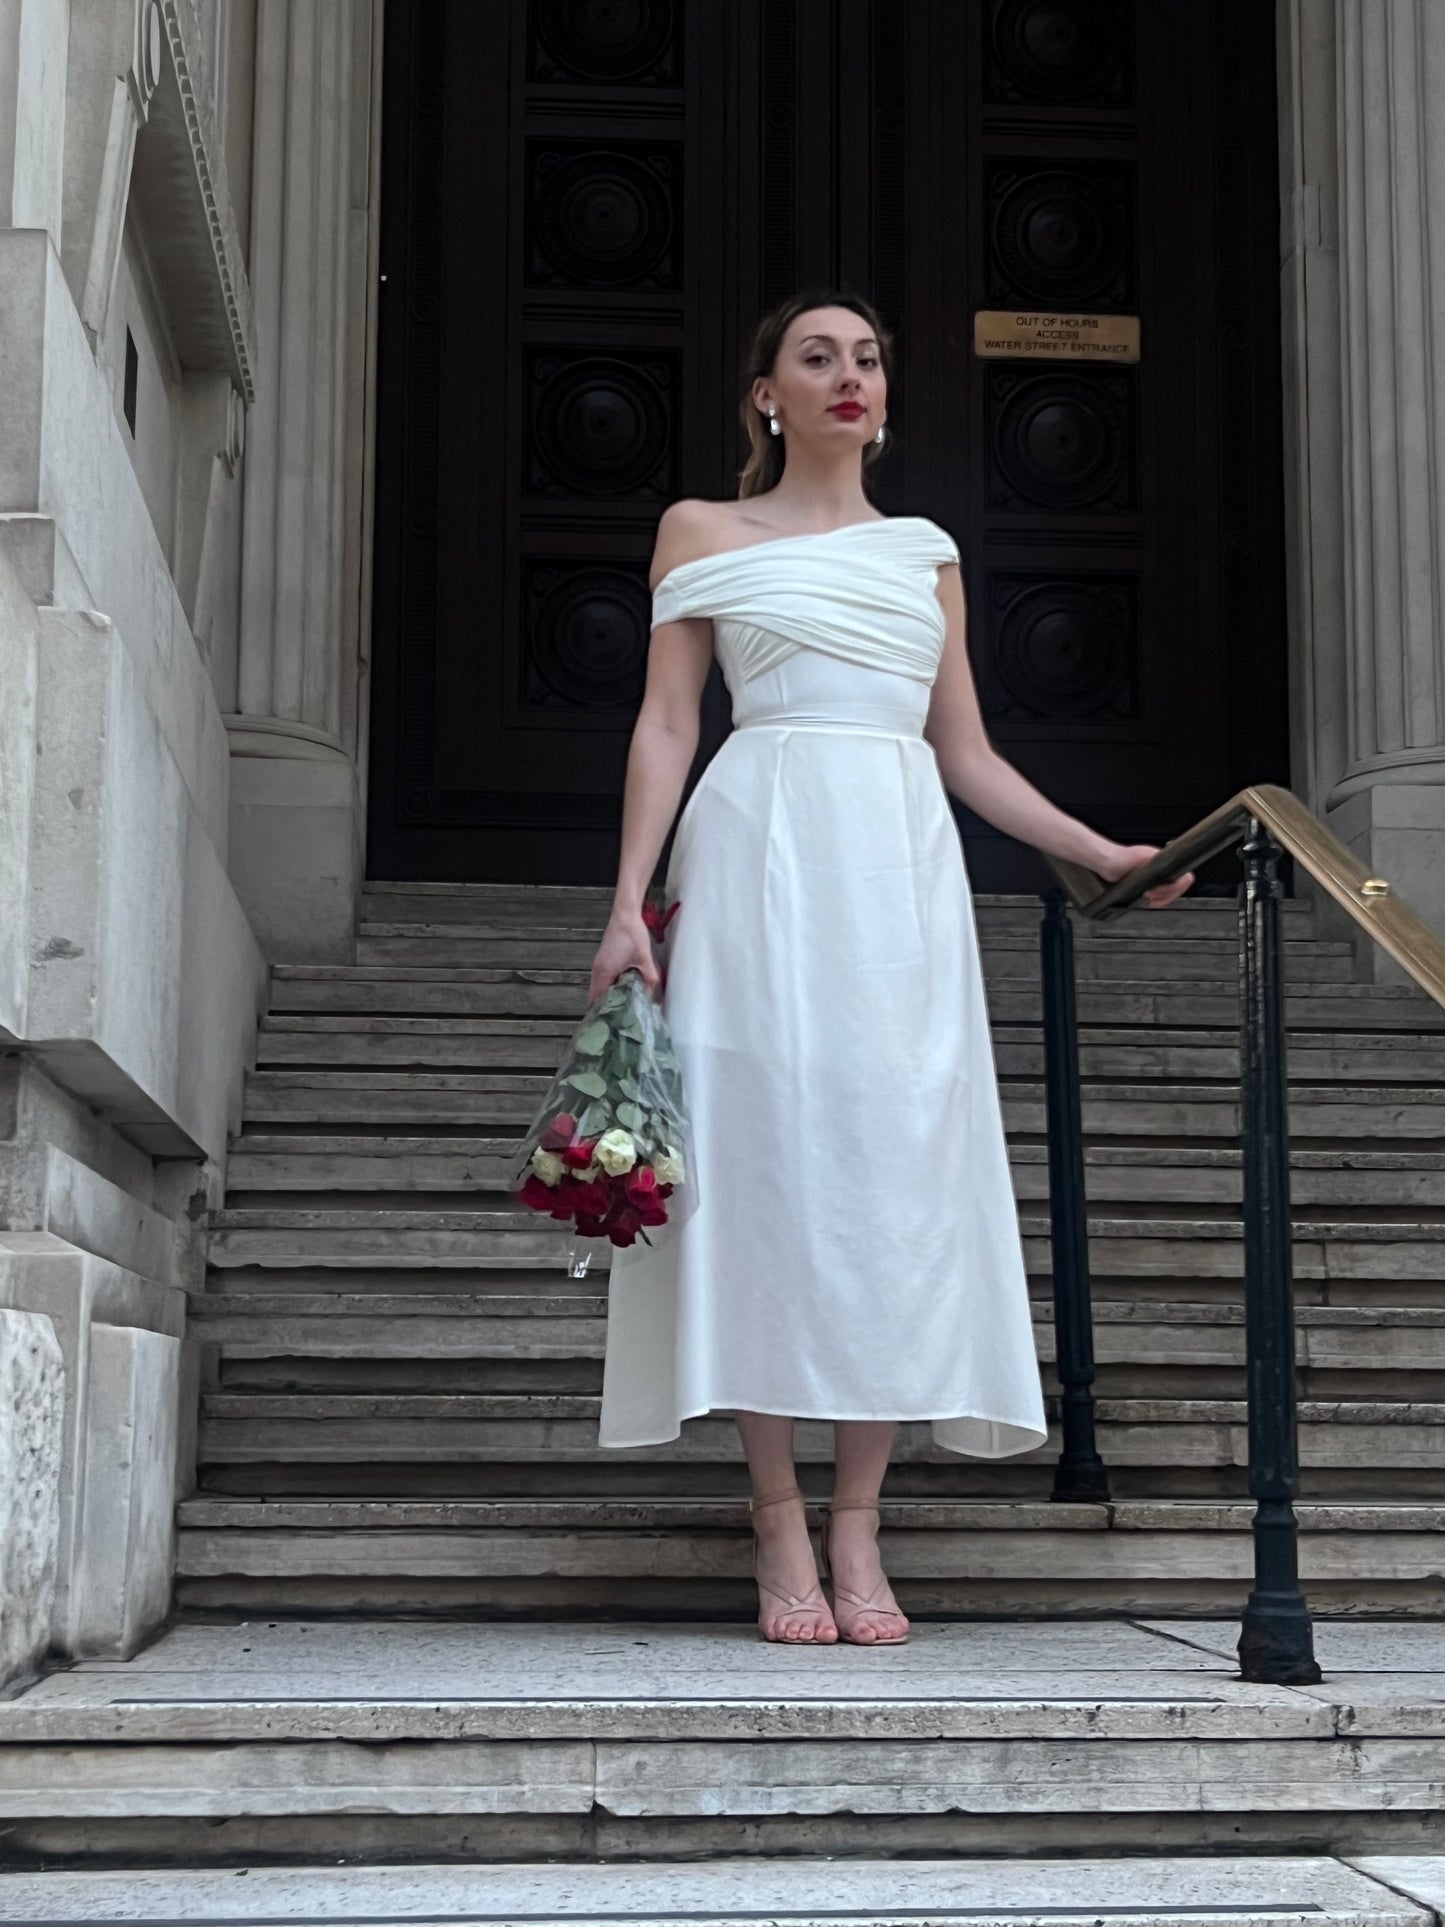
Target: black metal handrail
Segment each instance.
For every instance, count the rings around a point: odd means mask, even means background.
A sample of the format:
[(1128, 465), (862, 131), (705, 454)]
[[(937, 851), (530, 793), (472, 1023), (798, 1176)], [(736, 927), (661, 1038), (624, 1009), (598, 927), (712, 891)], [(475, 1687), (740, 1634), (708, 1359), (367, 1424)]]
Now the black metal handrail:
[(1092, 1325), (1072, 940), (1065, 901), (1091, 920), (1113, 919), (1139, 901), (1150, 888), (1173, 879), (1237, 842), (1245, 871), (1239, 889), (1241, 1020), (1241, 1110), (1249, 1488), (1253, 1500), (1254, 1587), (1244, 1608), (1238, 1650), (1243, 1679), (1273, 1683), (1312, 1683), (1320, 1680), (1310, 1617), (1299, 1580), (1297, 1404), (1286, 1049), (1278, 864), (1286, 850), (1430, 996), (1445, 1007), (1445, 940), (1354, 857), (1297, 798), (1274, 785), (1245, 789), (1119, 882), (1108, 886), (1078, 865), (1052, 863), (1062, 887), (1048, 891), (1041, 933), (1057, 1364), (1062, 1396), (1062, 1449), (1055, 1477), (1055, 1498), (1107, 1498), (1107, 1477), (1094, 1438)]
[(1052, 1498), (1062, 1501), (1102, 1502), (1110, 1497), (1106, 1470), (1096, 1446), (1093, 1390), (1094, 1362), (1073, 938), (1064, 890), (1048, 891), (1041, 933), (1043, 1016), (1056, 1371), (1060, 1387), (1061, 1450), (1055, 1467)]

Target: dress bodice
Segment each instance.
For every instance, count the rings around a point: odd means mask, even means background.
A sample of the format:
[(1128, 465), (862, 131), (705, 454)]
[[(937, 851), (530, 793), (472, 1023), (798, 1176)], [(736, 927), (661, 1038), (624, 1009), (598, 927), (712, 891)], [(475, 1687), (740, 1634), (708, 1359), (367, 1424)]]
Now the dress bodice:
[(806, 650), (862, 669), (912, 679), (928, 688), (936, 676), (946, 634), (945, 618), (935, 592), (937, 568), (959, 559), (955, 543), (938, 525), (924, 517), (904, 516), (859, 523), (826, 532), (777, 538), (677, 565), (654, 590), (652, 626), (690, 617), (712, 618), (719, 661), (738, 715), (748, 686)]

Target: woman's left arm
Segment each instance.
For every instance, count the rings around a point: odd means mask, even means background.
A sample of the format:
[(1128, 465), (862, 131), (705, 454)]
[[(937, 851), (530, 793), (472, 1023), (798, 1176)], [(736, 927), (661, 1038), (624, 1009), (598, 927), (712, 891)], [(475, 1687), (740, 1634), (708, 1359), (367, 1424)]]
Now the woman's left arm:
[[(937, 594), (947, 620), (946, 638), (923, 736), (933, 746), (946, 789), (999, 830), (1052, 856), (1077, 863), (1112, 883), (1156, 854), (1158, 845), (1123, 845), (1101, 835), (1053, 804), (995, 749), (985, 730), (967, 652), (965, 600), (960, 570), (950, 562), (939, 570)], [(1144, 896), (1150, 907), (1161, 908), (1183, 894), (1195, 880), (1189, 871), (1172, 883), (1156, 886)]]

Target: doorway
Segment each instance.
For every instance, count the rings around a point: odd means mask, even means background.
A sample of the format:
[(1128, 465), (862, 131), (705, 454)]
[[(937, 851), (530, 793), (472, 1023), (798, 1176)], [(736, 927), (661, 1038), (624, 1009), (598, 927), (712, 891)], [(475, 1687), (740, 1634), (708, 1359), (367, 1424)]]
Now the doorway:
[[(1161, 7), (1130, 0), (556, 0), (390, 0), (386, 28), (369, 874), (381, 878), (609, 883), (615, 878), (624, 759), (647, 664), (649, 560), (657, 515), (677, 495), (731, 496), (742, 460), (735, 373), (757, 313), (798, 287), (840, 285), (872, 294), (895, 336), (894, 450), (872, 473), (882, 510), (931, 515), (959, 541), (968, 593), (970, 652), (990, 735), (1044, 793), (1115, 837), (1163, 841), (1249, 780), (1287, 781), (1273, 19), (1255, 0)], [(979, 310), (1138, 317), (1138, 361), (989, 359), (974, 351)], [(975, 887), (1035, 889), (1039, 860), (960, 810)], [(713, 670), (695, 778), (727, 730), (728, 694)]]

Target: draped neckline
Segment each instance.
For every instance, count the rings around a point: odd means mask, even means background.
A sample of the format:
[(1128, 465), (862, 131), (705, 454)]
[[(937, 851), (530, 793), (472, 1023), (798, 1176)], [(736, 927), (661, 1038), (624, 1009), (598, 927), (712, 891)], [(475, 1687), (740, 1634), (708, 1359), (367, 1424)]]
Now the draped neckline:
[(903, 524), (934, 526), (927, 517), (912, 515), (878, 517), (843, 525), (830, 530), (803, 532), (764, 540), (690, 559), (676, 564), (660, 578), (651, 593), (655, 595), (679, 573), (710, 563), (730, 561), (760, 549), (770, 549), (801, 542), (824, 540), (864, 529), (895, 526)]

